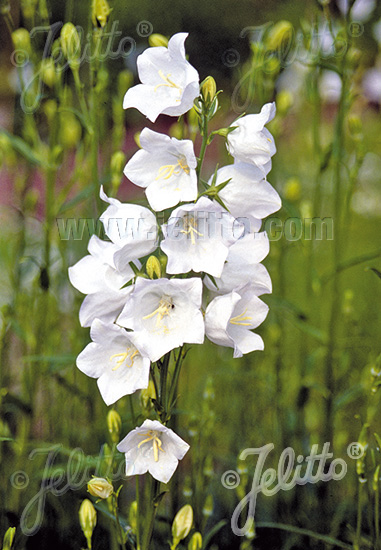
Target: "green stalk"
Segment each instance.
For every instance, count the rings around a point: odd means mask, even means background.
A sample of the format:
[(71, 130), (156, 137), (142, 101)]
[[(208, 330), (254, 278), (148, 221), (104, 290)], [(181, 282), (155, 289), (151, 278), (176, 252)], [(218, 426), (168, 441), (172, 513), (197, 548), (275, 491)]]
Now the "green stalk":
[(198, 179), (200, 177), (202, 166), (204, 159), (207, 145), (208, 137), (208, 119), (206, 115), (202, 113), (202, 125), (201, 129), (202, 137), (202, 141), (198, 163), (196, 171)]
[(139, 480), (139, 476), (137, 475), (135, 476), (136, 480), (136, 500), (137, 504), (136, 525), (136, 530), (137, 546), (137, 550), (141, 550), (140, 541), (140, 501)]

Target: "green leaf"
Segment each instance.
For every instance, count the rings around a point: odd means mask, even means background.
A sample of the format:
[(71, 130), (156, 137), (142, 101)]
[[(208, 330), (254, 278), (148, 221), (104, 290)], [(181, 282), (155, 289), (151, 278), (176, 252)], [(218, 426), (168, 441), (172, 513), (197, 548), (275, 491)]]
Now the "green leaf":
[(43, 166), (48, 167), (48, 164), (43, 162), (42, 160), (25, 141), (21, 138), (13, 135), (5, 131), (1, 131), (0, 134), (5, 135), (9, 141), (15, 151), (19, 153), (31, 163), (39, 166)]
[(203, 550), (207, 548), (211, 541), (214, 536), (227, 524), (227, 520), (222, 520), (214, 526), (205, 536), (204, 540), (203, 541), (203, 547), (202, 545)]
[(60, 208), (57, 214), (58, 215), (62, 214), (63, 213), (72, 208), (78, 204), (84, 201), (91, 196), (94, 190), (94, 188), (92, 184), (89, 185), (82, 190), (73, 198), (64, 203)]

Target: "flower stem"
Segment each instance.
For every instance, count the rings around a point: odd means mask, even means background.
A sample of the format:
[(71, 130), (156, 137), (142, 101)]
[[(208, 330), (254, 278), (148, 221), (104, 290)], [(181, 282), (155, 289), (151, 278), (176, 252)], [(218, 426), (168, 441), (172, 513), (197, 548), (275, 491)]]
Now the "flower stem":
[(205, 155), (207, 145), (208, 137), (208, 119), (206, 115), (202, 113), (202, 119), (201, 117), (202, 123), (201, 131), (202, 135), (202, 141), (199, 158), (198, 159), (198, 163), (196, 171), (197, 175), (197, 177), (200, 177), (201, 170)]

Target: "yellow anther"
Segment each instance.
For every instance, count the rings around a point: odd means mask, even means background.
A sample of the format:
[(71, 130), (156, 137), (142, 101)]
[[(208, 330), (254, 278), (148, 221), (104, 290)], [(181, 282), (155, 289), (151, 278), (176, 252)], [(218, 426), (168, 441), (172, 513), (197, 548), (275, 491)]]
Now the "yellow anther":
[(173, 175), (179, 175), (183, 169), (186, 174), (190, 174), (190, 169), (186, 162), (184, 155), (178, 158), (177, 164), (164, 165), (160, 167), (158, 175), (155, 180), (165, 179), (169, 179)]
[(148, 436), (147, 438), (142, 441), (138, 444), (138, 448), (139, 448), (145, 443), (152, 441), (154, 443), (153, 444), (154, 459), (156, 463), (159, 459), (159, 451), (165, 452), (163, 448), (162, 447), (162, 443), (158, 436), (157, 437), (157, 432), (151, 430), (144, 434), (138, 434), (141, 436)]
[(166, 76), (160, 69), (158, 72), (160, 77), (162, 78), (164, 82), (159, 84), (155, 86), (154, 91), (156, 92), (159, 87), (168, 87), (178, 89), (181, 94), (182, 88), (175, 83), (170, 79), (171, 73), (168, 73)]
[[(140, 353), (136, 350), (132, 352), (132, 348), (127, 348), (126, 352), (122, 353), (115, 354), (110, 357), (110, 361), (111, 361), (115, 358), (121, 358), (116, 361), (116, 365), (112, 368), (113, 371), (117, 370), (126, 360), (126, 365), (128, 368), (132, 367), (134, 362), (134, 358)], [(130, 361), (130, 362), (127, 361), (128, 357)]]
[(248, 316), (245, 316), (245, 314), (247, 310), (247, 307), (244, 312), (243, 312), (239, 315), (230, 319), (230, 323), (233, 324), (243, 326), (249, 326), (252, 324), (244, 321), (252, 320), (252, 317)]
[(202, 237), (203, 237), (203, 234), (199, 232), (196, 228), (197, 226), (197, 222), (194, 217), (195, 216), (190, 215), (186, 215), (183, 219), (183, 223), (184, 227), (180, 232), (186, 235), (190, 235), (191, 242), (193, 245), (197, 242), (196, 241), (195, 235)]
[(172, 301), (169, 297), (162, 297), (159, 303), (159, 307), (151, 313), (143, 317), (143, 320), (149, 319), (157, 315), (156, 323), (156, 327), (159, 327), (161, 322), (164, 317), (169, 315), (170, 311), (174, 308)]

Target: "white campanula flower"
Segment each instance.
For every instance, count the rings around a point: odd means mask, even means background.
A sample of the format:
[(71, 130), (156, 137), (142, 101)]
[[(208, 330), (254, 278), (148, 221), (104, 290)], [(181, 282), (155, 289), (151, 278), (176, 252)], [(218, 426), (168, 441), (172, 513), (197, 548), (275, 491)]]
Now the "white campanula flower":
[(181, 206), (173, 211), (167, 223), (162, 226), (165, 239), (159, 244), (168, 257), (167, 272), (171, 274), (186, 273), (192, 270), (196, 272), (202, 271), (216, 277), (220, 276), (226, 260), (230, 246), (242, 235), (244, 227), (219, 205), (205, 197), (201, 197), (196, 204), (189, 204)]
[(125, 453), (126, 465), (126, 476), (143, 474), (148, 472), (157, 480), (164, 483), (168, 483), (176, 469), (179, 461), (184, 457), (190, 446), (170, 429), (161, 424), (159, 421), (146, 419), (142, 425), (129, 432), (125, 438), (116, 446), (120, 452)]
[(159, 114), (164, 114), (172, 116), (179, 116), (191, 109), (195, 98), (199, 95), (199, 74), (186, 59), (184, 43), (188, 33), (177, 33), (169, 40), (168, 47), (152, 47), (145, 50), (137, 59), (137, 66), (140, 79), (142, 83), (129, 89), (125, 95), (123, 105), (125, 109), (132, 107), (136, 108), (154, 123)]
[(197, 197), (197, 177), (196, 173), (197, 161), (193, 148), (192, 140), (178, 140), (145, 128), (140, 135), (140, 144), (142, 148), (130, 159), (124, 170), (124, 174), (135, 184), (146, 189), (146, 195), (152, 209), (158, 211), (175, 206), (178, 202), (194, 201)]
[(267, 315), (268, 311), (268, 306), (257, 297), (258, 288), (249, 284), (239, 290), (233, 291), (231, 293), (215, 297), (206, 309), (205, 318), (205, 327), (207, 338), (218, 345), (234, 348), (234, 358), (242, 357), (242, 355), (256, 350), (264, 350), (264, 344), (262, 338), (250, 330), (257, 328), (263, 322)]
[(202, 282), (200, 278), (180, 279), (167, 279), (149, 280), (138, 277), (133, 291), (117, 321), (119, 325), (134, 331), (134, 340), (136, 347), (153, 361), (160, 359), (165, 353), (186, 343), (203, 343), (204, 337), (204, 323), (202, 314), (200, 310), (202, 298)]
[(119, 200), (107, 197), (101, 187), (100, 197), (110, 205), (100, 217), (105, 229), (106, 234), (117, 247), (114, 253), (113, 260), (118, 270), (122, 272), (127, 269), (130, 262), (137, 258), (141, 258), (149, 254), (154, 251), (157, 245), (157, 225), (155, 215), (147, 208), (133, 204), (123, 204)]
[[(275, 212), (281, 208), (281, 200), (278, 194), (272, 186), (266, 180), (262, 171), (257, 167), (250, 164), (239, 162), (235, 162), (234, 164), (223, 167), (217, 171), (216, 186), (230, 179), (228, 184), (219, 192), (219, 196), (231, 214), (237, 218), (251, 217), (260, 220)], [(209, 180), (209, 185), (212, 183), (213, 177)]]
[(227, 148), (229, 153), (233, 156), (236, 161), (245, 162), (257, 166), (265, 176), (271, 169), (271, 157), (276, 153), (276, 149), (273, 137), (265, 126), (269, 122), (275, 117), (275, 103), (267, 103), (262, 108), (260, 113), (246, 115), (233, 122), (231, 126), (236, 128), (227, 135)]
[(226, 294), (249, 283), (255, 284), (258, 289), (258, 295), (272, 292), (272, 285), (270, 277), (266, 268), (260, 262), (266, 257), (269, 252), (269, 240), (266, 232), (252, 234), (251, 232), (240, 239), (229, 248), (229, 253), (220, 278), (214, 278), (217, 288), (210, 278), (206, 276), (204, 282), (207, 288), (219, 294)]
[(142, 356), (134, 345), (133, 334), (112, 323), (106, 324), (96, 318), (92, 323), (90, 333), (92, 341), (77, 357), (77, 367), (88, 376), (98, 379), (97, 383), (103, 399), (107, 405), (111, 405), (123, 396), (134, 393), (137, 389), (148, 388), (150, 365), (150, 360)]
[(133, 334), (120, 327), (111, 323), (105, 323), (95, 318), (91, 325), (90, 333), (92, 341), (77, 357), (77, 367), (84, 373), (93, 378), (98, 378), (98, 388), (106, 405), (111, 405), (123, 396), (148, 387), (150, 363), (149, 359), (141, 355), (134, 345)]
[[(120, 273), (115, 267), (113, 257), (118, 248), (112, 243), (103, 241), (94, 234), (90, 239), (88, 246), (89, 254), (80, 260), (73, 266), (69, 268), (69, 278), (72, 285), (82, 293), (87, 294), (80, 309), (79, 316), (81, 325), (85, 327), (90, 326), (93, 320), (97, 317), (106, 322), (113, 322), (122, 310), (133, 287), (121, 288), (128, 282), (133, 279), (134, 273), (129, 265)], [(140, 268), (140, 263), (135, 260), (135, 265)]]

